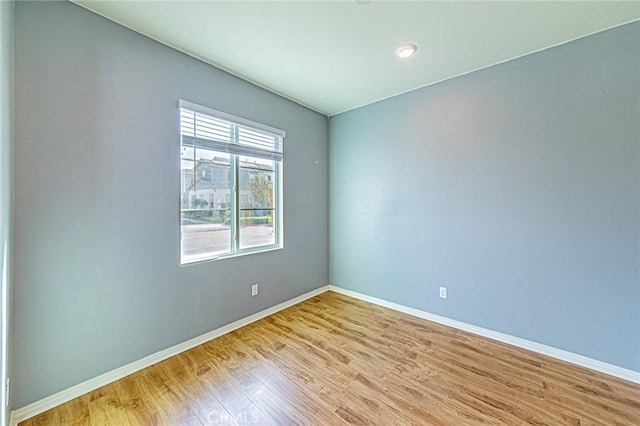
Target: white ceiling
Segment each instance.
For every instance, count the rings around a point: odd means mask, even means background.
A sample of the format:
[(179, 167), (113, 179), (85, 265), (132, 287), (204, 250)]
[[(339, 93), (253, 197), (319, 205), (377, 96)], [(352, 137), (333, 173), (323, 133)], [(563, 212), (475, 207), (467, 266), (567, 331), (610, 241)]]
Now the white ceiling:
[[(123, 25), (327, 115), (332, 115), (404, 92), (542, 49), (640, 18), (640, 2), (599, 2), (565, 1), (560, 2), (408, 1), (374, 0), (363, 6), (352, 0), (336, 1), (148, 1), (98, 1), (76, 0), (78, 4)], [(418, 44), (418, 53), (408, 60), (394, 57), (394, 49), (404, 41)]]

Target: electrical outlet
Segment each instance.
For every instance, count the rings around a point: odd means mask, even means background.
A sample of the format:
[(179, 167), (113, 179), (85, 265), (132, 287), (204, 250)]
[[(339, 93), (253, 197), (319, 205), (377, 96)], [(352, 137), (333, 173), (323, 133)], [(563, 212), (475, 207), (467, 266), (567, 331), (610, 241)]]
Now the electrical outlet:
[(439, 294), (440, 298), (446, 299), (447, 297), (447, 288), (445, 287), (440, 287), (439, 290)]
[(252, 297), (255, 296), (257, 296), (259, 292), (259, 285), (257, 284), (253, 284), (251, 288), (251, 293)]

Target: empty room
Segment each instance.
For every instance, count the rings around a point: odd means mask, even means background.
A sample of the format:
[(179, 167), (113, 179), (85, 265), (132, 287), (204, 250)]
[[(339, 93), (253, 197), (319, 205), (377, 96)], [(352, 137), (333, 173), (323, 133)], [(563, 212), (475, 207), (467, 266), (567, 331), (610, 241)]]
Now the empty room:
[(0, 216), (1, 312), (0, 425), (20, 425), (628, 425), (640, 425), (640, 3), (636, 1), (408, 1), (376, 0), (308, 1), (0, 1)]

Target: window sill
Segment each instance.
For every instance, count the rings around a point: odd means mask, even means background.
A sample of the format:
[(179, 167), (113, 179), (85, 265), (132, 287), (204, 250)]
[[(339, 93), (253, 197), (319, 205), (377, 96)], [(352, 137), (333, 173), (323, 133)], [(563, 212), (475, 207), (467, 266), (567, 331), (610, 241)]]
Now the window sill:
[(283, 249), (283, 245), (275, 245), (271, 246), (265, 246), (248, 249), (245, 249), (241, 252), (230, 254), (223, 254), (217, 255), (209, 253), (181, 257), (180, 262), (180, 267), (208, 262), (240, 257), (261, 253), (275, 251)]

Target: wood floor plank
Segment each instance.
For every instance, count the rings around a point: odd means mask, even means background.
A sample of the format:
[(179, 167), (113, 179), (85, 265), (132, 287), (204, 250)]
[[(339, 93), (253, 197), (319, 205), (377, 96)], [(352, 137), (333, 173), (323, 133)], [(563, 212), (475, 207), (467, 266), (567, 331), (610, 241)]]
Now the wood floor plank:
[(128, 426), (129, 424), (127, 417), (122, 409), (122, 405), (119, 398), (115, 385), (108, 385), (105, 392), (97, 398), (90, 398), (88, 403), (89, 415), (91, 424), (104, 425), (119, 425)]
[(348, 424), (415, 425), (617, 425), (636, 426), (640, 424), (640, 385), (632, 383), (528, 351), (331, 292), (327, 292), (140, 371), (25, 421), (21, 425), (251, 425), (343, 425)]
[(143, 379), (137, 379), (132, 375), (119, 380), (115, 383), (117, 388), (117, 392), (120, 398), (125, 415), (129, 423), (133, 425), (138, 424), (142, 425), (146, 424), (151, 425), (159, 422), (159, 416), (155, 408), (153, 408), (151, 399), (144, 396), (144, 392), (139, 383)]

